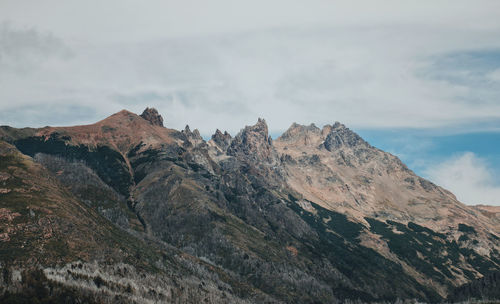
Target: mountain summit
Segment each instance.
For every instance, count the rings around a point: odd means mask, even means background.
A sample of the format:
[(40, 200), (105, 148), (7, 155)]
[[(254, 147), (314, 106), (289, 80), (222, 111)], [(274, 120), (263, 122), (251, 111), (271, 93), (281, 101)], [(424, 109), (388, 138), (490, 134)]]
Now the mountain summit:
[(275, 152), (272, 146), (272, 140), (268, 132), (268, 127), (264, 119), (259, 118), (256, 124), (252, 126), (247, 126), (238, 133), (231, 142), (227, 151), (228, 155), (239, 156), (246, 156), (258, 162), (271, 161), (274, 156)]
[[(416, 175), (395, 156), (374, 147), (341, 123), (323, 126), (294, 124), (275, 141), (270, 138), (265, 120), (259, 118), (255, 125), (245, 127), (234, 137), (218, 129), (207, 143), (196, 129), (173, 130), (163, 126), (163, 120), (155, 109), (147, 108), (140, 116), (124, 110), (92, 125), (33, 129), (0, 128), (0, 261), (3, 268), (0, 284), (0, 301), (62, 301), (68, 294), (82, 302), (97, 302), (262, 303), (340, 303), (354, 301), (365, 303), (416, 299), (428, 303), (463, 297), (464, 286), (483, 285), (500, 270), (500, 228), (497, 210), (488, 206), (466, 207), (452, 193)], [(45, 290), (39, 297), (33, 290)]]
[(151, 123), (153, 125), (155, 125), (163, 127), (163, 119), (162, 117), (155, 108), (146, 108), (140, 116)]

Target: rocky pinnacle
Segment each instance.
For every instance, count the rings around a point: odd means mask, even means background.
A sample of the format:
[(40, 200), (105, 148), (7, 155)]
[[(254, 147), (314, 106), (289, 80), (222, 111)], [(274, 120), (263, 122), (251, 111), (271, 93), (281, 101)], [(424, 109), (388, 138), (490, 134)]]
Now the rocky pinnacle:
[(150, 107), (146, 108), (140, 116), (151, 123), (153, 125), (155, 125), (163, 127), (163, 119), (162, 117), (155, 108), (148, 108)]

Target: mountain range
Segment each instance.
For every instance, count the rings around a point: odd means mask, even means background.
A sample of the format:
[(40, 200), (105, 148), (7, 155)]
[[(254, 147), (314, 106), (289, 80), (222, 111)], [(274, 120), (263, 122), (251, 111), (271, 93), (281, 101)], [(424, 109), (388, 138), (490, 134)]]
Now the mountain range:
[(293, 124), (279, 137), (272, 140), (265, 119), (244, 128), (234, 136), (216, 129), (210, 140), (204, 140), (196, 129), (175, 130), (165, 127), (163, 119), (155, 109), (147, 108), (140, 116), (124, 110), (92, 125), (65, 127), (24, 128), (0, 126), (0, 302), (135, 303), (371, 303), (463, 301), (473, 297), (479, 300), (496, 300), (500, 267), (500, 208), (491, 206), (466, 206), (450, 192), (415, 174), (395, 156), (374, 147), (341, 123), (323, 126)]

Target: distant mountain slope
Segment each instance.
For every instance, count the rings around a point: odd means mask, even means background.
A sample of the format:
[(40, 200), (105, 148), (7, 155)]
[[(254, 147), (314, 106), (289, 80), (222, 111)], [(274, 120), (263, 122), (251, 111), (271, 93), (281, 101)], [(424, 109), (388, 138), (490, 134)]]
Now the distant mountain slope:
[(123, 259), (127, 255), (118, 253), (124, 235), (117, 232), (117, 228), (80, 202), (74, 198), (72, 194), (60, 185), (56, 178), (50, 176), (46, 168), (35, 162), (29, 157), (20, 153), (16, 148), (0, 140), (0, 165), (1, 187), (0, 191), (2, 227), (0, 257), (3, 262), (9, 264), (28, 263), (32, 264), (41, 263), (56, 263), (67, 262), (77, 259), (88, 260), (101, 257), (105, 258), (116, 256)]
[(412, 221), (440, 231), (448, 230), (448, 227), (456, 227), (459, 222), (474, 225), (477, 229), (481, 228), (499, 231), (499, 227), (486, 216), (459, 202), (452, 193), (416, 175), (403, 164), (397, 157), (373, 147), (355, 133), (339, 123), (319, 129), (313, 125), (309, 126), (293, 125), (273, 143), (279, 153), (286, 161), (287, 183), (295, 190), (326, 208), (345, 212), (356, 218), (368, 216), (405, 222)]
[[(164, 248), (147, 240), (143, 241), (121, 230), (75, 197), (44, 167), (18, 151), (15, 147), (0, 140), (0, 260), (1, 264), (0, 287), (0, 303), (73, 302), (99, 303), (113, 299), (124, 302), (172, 301), (177, 298), (186, 303), (198, 303), (205, 300), (209, 303), (242, 303), (247, 302), (231, 295), (231, 284), (237, 284), (241, 289), (241, 284), (229, 278), (218, 279), (214, 267), (187, 255), (177, 256), (182, 253), (173, 248)], [(225, 290), (230, 292), (223, 296)]]
[(495, 206), (479, 205), (475, 205), (477, 206), (473, 206), (473, 208), (481, 213), (485, 216), (491, 219), (491, 221), (495, 223), (499, 226), (500, 226), (500, 206)]
[[(213, 284), (219, 284), (226, 295), (256, 302), (264, 301), (294, 303), (335, 303), (349, 299), (367, 302), (412, 299), (434, 302), (443, 301), (454, 288), (500, 269), (500, 229), (496, 219), (480, 210), (462, 204), (449, 192), (417, 176), (395, 157), (373, 147), (340, 123), (323, 127), (294, 125), (275, 141), (270, 138), (265, 120), (259, 119), (256, 125), (246, 127), (233, 137), (218, 130), (206, 143), (195, 129), (178, 131), (163, 127), (163, 121), (155, 109), (148, 109), (140, 116), (124, 110), (93, 125), (35, 129), (16, 129), (0, 126), (0, 137), (13, 145), (65, 187), (66, 192), (88, 209), (115, 224), (120, 232), (143, 240), (143, 250), (154, 248), (171, 248), (162, 254), (171, 257), (179, 267), (173, 273), (183, 273), (186, 263), (197, 269), (205, 263), (210, 270), (190, 271), (192, 277), (208, 276)], [(136, 258), (132, 265), (145, 261), (139, 249)], [(218, 300), (221, 294), (214, 291), (211, 298)], [(177, 256), (193, 257), (189, 263)], [(111, 249), (121, 245), (121, 241), (117, 244), (109, 243)]]

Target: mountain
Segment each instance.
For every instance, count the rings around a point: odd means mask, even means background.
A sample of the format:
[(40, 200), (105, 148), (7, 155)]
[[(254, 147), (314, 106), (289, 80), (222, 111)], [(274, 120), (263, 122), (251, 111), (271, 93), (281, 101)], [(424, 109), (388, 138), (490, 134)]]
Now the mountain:
[[(365, 216), (381, 220), (392, 220), (407, 224), (413, 222), (440, 232), (450, 233), (456, 241), (460, 236), (460, 230), (453, 229), (460, 224), (473, 226), (484, 238), (488, 238), (490, 231), (499, 231), (500, 227), (495, 219), (497, 210), (490, 206), (472, 208), (459, 202), (452, 193), (418, 176), (410, 170), (396, 157), (373, 147), (355, 133), (339, 123), (319, 129), (313, 125), (309, 126), (292, 125), (274, 144), (279, 154), (285, 159), (286, 182), (291, 188), (300, 193), (308, 200), (316, 203), (327, 209), (339, 211), (361, 222)], [(476, 244), (476, 251), (486, 251), (491, 247), (489, 242)]]
[[(62, 303), (143, 302), (172, 302), (178, 299), (185, 303), (244, 303), (248, 302), (231, 295), (233, 288), (244, 289), (245, 285), (230, 278), (218, 275), (222, 270), (172, 247), (136, 235), (121, 229), (101, 215), (85, 201), (72, 194), (71, 190), (59, 181), (61, 174), (53, 174), (47, 169), (6, 142), (0, 141), (0, 259), (1, 263), (0, 282), (0, 303)], [(79, 174), (82, 182), (86, 180), (93, 184), (91, 173), (84, 170), (81, 174), (75, 170), (72, 174)], [(266, 299), (254, 293), (255, 300)]]
[[(139, 303), (161, 299), (168, 288), (170, 297), (179, 302), (196, 303), (202, 300), (213, 303), (228, 302), (312, 303), (375, 302), (417, 299), (426, 302), (442, 302), (460, 286), (474, 281), (500, 270), (500, 224), (491, 207), (472, 207), (460, 203), (452, 193), (414, 174), (397, 157), (373, 147), (354, 132), (338, 122), (321, 128), (294, 124), (276, 140), (271, 140), (265, 119), (259, 119), (255, 125), (247, 126), (234, 136), (219, 130), (207, 141), (187, 126), (182, 132), (164, 127), (164, 121), (155, 109), (147, 108), (141, 116), (124, 110), (92, 125), (68, 127), (23, 128), (0, 127), (0, 139), (11, 152), (38, 168), (38, 173), (26, 172), (25, 197), (9, 201), (17, 186), (4, 181), (0, 192), (0, 207), (3, 213), (1, 252), (19, 251), (20, 262), (2, 262), (3, 269), (42, 269), (48, 283), (57, 284), (66, 296), (78, 291), (82, 299), (101, 300), (94, 277), (80, 280), (79, 285), (62, 273), (80, 263), (117, 281), (116, 268), (135, 269), (126, 279), (130, 287), (107, 292), (106, 296), (116, 295)], [(14, 242), (4, 236), (14, 224), (14, 212), (30, 214), (25, 205), (32, 201), (30, 192), (44, 181), (39, 176), (49, 179), (60, 195), (57, 206), (79, 206), (82, 214), (68, 211), (57, 217), (73, 229), (61, 229), (55, 239), (61, 242), (76, 242), (75, 246), (50, 247), (48, 251), (21, 250), (30, 235), (19, 235), (20, 241)], [(20, 292), (25, 288), (4, 276), (3, 292)], [(11, 177), (11, 170), (25, 170), (20, 162), (2, 166), (0, 176)], [(146, 284), (141, 275), (154, 281), (152, 292), (138, 292)], [(39, 208), (56, 205), (48, 200), (38, 200)], [(25, 216), (26, 225), (34, 224), (38, 219)], [(78, 239), (92, 243), (79, 245)], [(84, 224), (92, 219), (95, 225)], [(36, 236), (40, 241), (43, 231)], [(93, 250), (102, 245), (104, 250)]]

